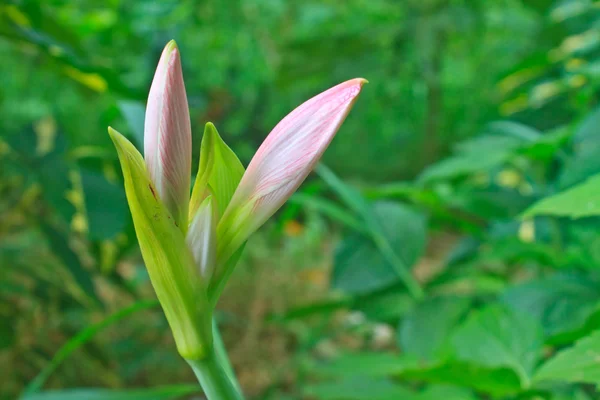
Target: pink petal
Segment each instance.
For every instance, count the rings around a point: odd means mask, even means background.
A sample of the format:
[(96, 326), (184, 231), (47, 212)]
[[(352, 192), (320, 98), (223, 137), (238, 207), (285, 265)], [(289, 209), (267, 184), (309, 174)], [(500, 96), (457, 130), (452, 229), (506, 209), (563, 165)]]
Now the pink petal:
[(179, 51), (174, 41), (170, 41), (163, 51), (150, 90), (145, 119), (144, 146), (145, 159), (150, 176), (156, 187), (159, 196), (180, 228), (185, 232), (187, 225), (190, 182), (191, 160), (191, 127), (187, 99), (184, 84)]
[(219, 243), (220, 254), (228, 254), (233, 251), (269, 218), (275, 213), (307, 177), (330, 143), (352, 107), (366, 80), (358, 78), (340, 84), (308, 100), (285, 117), (273, 130), (260, 147), (250, 163), (226, 211), (219, 229), (225, 240), (232, 243)]

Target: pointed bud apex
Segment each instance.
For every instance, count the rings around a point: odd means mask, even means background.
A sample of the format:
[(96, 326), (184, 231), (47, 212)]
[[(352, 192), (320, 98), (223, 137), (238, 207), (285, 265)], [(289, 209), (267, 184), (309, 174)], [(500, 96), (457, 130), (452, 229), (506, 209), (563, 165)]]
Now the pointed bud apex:
[(173, 217), (179, 227), (184, 233), (187, 229), (191, 163), (191, 127), (187, 99), (184, 84), (179, 52), (175, 42), (171, 41), (166, 46), (161, 56), (150, 90), (145, 119), (144, 144), (144, 154), (150, 177), (156, 188), (159, 196)]
[[(219, 264), (224, 263), (248, 238), (256, 230), (271, 216), (277, 211), (306, 178), (330, 143), (352, 107), (366, 80), (358, 78), (340, 84), (308, 100), (285, 117), (273, 130), (262, 144), (249, 165), (218, 227), (218, 236), (219, 240), (217, 256)], [(224, 275), (223, 271), (217, 271), (218, 275)]]
[(208, 196), (199, 206), (187, 232), (186, 242), (193, 255), (197, 268), (198, 273), (202, 276), (205, 282), (210, 282), (211, 277), (215, 267), (216, 255), (216, 235), (217, 211), (212, 196)]
[(109, 133), (117, 150), (123, 173), (125, 190), (141, 252), (153, 286), (172, 330), (178, 350), (183, 357), (190, 359), (199, 358), (205, 355), (212, 345), (212, 335), (211, 326), (212, 310), (208, 302), (206, 290), (207, 283), (197, 274), (193, 257), (187, 246), (183, 233), (175, 224), (170, 214), (163, 205), (149, 176), (142, 156), (126, 138), (110, 127)]

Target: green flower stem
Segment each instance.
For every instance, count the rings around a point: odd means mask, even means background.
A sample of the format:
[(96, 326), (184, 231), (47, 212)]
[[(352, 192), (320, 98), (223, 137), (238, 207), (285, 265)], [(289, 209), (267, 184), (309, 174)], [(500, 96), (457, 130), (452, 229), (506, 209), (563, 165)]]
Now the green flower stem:
[(242, 391), (232, 366), (228, 357), (226, 349), (219, 331), (216, 319), (213, 318), (213, 345), (217, 360), (224, 370), (229, 379), (235, 388), (240, 394)]
[(236, 386), (230, 379), (224, 368), (221, 357), (218, 356), (213, 348), (205, 358), (196, 360), (187, 360), (188, 364), (192, 367), (201, 385), (208, 400), (243, 400), (243, 396)]

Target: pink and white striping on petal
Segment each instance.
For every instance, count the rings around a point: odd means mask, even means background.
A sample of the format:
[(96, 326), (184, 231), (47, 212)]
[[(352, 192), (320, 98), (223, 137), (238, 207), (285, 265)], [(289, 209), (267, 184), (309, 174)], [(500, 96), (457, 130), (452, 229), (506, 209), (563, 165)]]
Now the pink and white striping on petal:
[(244, 239), (261, 226), (268, 218), (274, 214), (300, 185), (314, 167), (333, 138), (352, 107), (366, 80), (359, 78), (342, 83), (308, 100), (293, 111), (277, 124), (260, 147), (250, 163), (224, 215), (224, 219), (251, 204), (252, 210), (247, 216), (236, 215), (235, 219), (241, 217), (246, 221), (236, 221), (235, 225), (242, 229), (244, 233), (236, 232), (236, 241)]
[(159, 196), (180, 228), (185, 232), (187, 225), (190, 182), (191, 160), (191, 127), (186, 93), (184, 85), (180, 56), (175, 42), (171, 41), (163, 51), (150, 90), (145, 119), (144, 146), (144, 154), (150, 177), (155, 185)]

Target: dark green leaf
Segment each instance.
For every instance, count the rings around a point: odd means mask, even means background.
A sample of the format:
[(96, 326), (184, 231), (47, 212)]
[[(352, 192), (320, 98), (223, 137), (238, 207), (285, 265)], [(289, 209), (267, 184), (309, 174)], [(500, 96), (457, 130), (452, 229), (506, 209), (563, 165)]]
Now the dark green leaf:
[(109, 182), (102, 175), (86, 170), (81, 170), (81, 178), (85, 202), (85, 208), (88, 220), (89, 237), (94, 240), (104, 240), (113, 238), (119, 233), (123, 231), (129, 219), (129, 214), (125, 194), (121, 185), (116, 185)]
[(581, 329), (600, 306), (600, 283), (591, 276), (579, 273), (560, 273), (549, 277), (531, 281), (510, 288), (502, 295), (502, 301), (515, 310), (527, 313), (536, 319), (544, 329), (547, 336), (551, 337), (572, 332)]
[[(388, 286), (399, 281), (399, 272), (375, 243), (370, 239), (361, 234), (353, 234), (344, 240), (336, 250), (332, 286), (354, 294), (365, 293)], [(411, 268), (422, 254), (425, 246), (426, 230), (426, 223), (424, 217), (407, 207), (397, 203), (385, 202), (377, 202), (373, 208), (373, 212), (382, 230), (384, 239), (388, 242), (391, 249), (406, 268)]]

